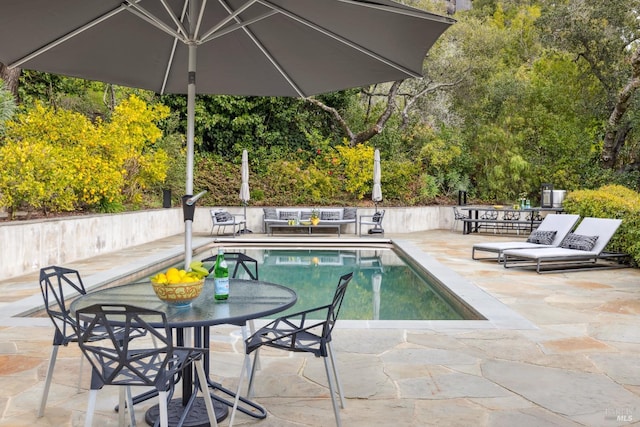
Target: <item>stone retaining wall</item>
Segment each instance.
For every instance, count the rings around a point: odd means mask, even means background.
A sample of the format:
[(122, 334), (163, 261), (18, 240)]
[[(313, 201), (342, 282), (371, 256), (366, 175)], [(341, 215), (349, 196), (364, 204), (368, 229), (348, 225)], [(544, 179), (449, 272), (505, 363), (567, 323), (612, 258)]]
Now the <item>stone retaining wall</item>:
[[(112, 214), (102, 214), (27, 221), (0, 222), (0, 280), (34, 272), (45, 266), (56, 264), (61, 265), (70, 262), (97, 256), (124, 248), (142, 244), (184, 232), (182, 208), (171, 208)], [(392, 208), (387, 207), (381, 208), (386, 210), (383, 227), (387, 233), (405, 233), (451, 227), (452, 215), (451, 207), (441, 206), (430, 206), (426, 207)], [(194, 216), (193, 233), (209, 233), (211, 229), (210, 207), (198, 207)], [(263, 211), (261, 207), (249, 208), (247, 210), (248, 221), (246, 227), (256, 233), (262, 232), (262, 215)], [(358, 215), (371, 215), (374, 209), (358, 209)], [(230, 213), (243, 213), (242, 207), (228, 207)], [(355, 231), (353, 225), (349, 225), (343, 235), (348, 236)]]

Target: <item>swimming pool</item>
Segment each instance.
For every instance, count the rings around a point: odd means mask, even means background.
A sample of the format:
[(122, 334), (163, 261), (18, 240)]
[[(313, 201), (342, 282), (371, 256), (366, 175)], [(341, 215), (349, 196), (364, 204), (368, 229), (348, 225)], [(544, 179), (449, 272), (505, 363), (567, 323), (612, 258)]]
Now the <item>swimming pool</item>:
[[(288, 313), (328, 304), (332, 298), (339, 276), (350, 272), (354, 272), (339, 318), (349, 320), (451, 320), (478, 319), (477, 314), (462, 302), (443, 290), (438, 284), (415, 268), (391, 248), (348, 248), (342, 249), (312, 248), (230, 248), (226, 252), (242, 252), (258, 261), (259, 279), (283, 285), (295, 290), (298, 296), (298, 302)], [(209, 254), (204, 254), (196, 258), (206, 258)]]

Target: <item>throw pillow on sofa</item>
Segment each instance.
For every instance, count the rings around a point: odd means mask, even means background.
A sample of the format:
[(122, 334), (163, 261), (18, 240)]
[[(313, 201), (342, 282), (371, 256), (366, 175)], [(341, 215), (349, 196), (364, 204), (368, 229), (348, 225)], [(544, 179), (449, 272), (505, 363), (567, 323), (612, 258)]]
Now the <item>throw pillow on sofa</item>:
[(263, 208), (264, 215), (264, 219), (269, 220), (277, 220), (278, 218), (277, 212), (275, 208)]
[(279, 219), (282, 220), (287, 220), (298, 219), (298, 211), (280, 211), (279, 214)]
[(321, 211), (320, 215), (320, 219), (323, 220), (340, 220), (341, 218), (340, 212), (336, 211)]

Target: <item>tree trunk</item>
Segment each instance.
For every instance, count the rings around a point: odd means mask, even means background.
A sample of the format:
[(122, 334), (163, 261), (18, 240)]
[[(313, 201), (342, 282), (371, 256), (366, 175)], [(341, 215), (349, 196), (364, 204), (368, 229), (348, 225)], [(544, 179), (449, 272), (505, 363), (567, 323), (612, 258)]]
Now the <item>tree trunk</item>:
[(640, 85), (640, 46), (633, 54), (631, 60), (632, 74), (627, 84), (622, 90), (618, 96), (616, 103), (608, 121), (605, 133), (603, 148), (601, 154), (601, 160), (604, 166), (608, 168), (614, 168), (617, 162), (619, 153), (623, 146), (628, 132), (623, 125), (623, 118), (631, 103), (631, 98)]
[(19, 103), (18, 87), (19, 83), (19, 79), (21, 72), (21, 68), (17, 67), (10, 69), (0, 62), (0, 77), (4, 82), (6, 87), (13, 95), (16, 101), (16, 104)]
[(313, 98), (306, 98), (307, 101), (317, 106), (323, 110), (331, 114), (336, 122), (340, 125), (350, 142), (350, 146), (353, 147), (360, 143), (366, 142), (381, 132), (397, 106), (396, 99), (398, 92), (403, 80), (393, 83), (387, 95), (387, 106), (374, 125), (367, 129), (356, 134), (351, 129), (346, 121), (337, 110)]

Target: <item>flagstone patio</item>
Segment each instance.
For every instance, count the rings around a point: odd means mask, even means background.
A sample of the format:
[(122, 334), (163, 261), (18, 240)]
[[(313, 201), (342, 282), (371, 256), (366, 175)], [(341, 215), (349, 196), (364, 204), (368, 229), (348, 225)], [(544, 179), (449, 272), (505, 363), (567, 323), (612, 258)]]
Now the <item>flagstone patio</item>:
[[(467, 235), (442, 230), (387, 236), (407, 240), (485, 291), (531, 322), (529, 327), (478, 326), (478, 322), (471, 322), (469, 327), (431, 321), (428, 328), (379, 329), (338, 327), (333, 340), (347, 401), (341, 416), (345, 427), (394, 426), (599, 426), (640, 425), (640, 269), (624, 269), (539, 275), (531, 271), (505, 269), (496, 263), (470, 260), (472, 243), (506, 238), (492, 235)], [(0, 426), (83, 426), (90, 367), (84, 364), (80, 393), (77, 389), (80, 353), (74, 344), (60, 350), (45, 418), (36, 418), (51, 346), (52, 328), (47, 318), (15, 318), (12, 314), (41, 299), (35, 274), (0, 282)], [(307, 426), (333, 426), (334, 420), (322, 362), (309, 357), (267, 351), (261, 352), (261, 369), (256, 375), (256, 400), (267, 408), (270, 416), (260, 422), (240, 413), (236, 419), (237, 425), (270, 427)], [(232, 327), (219, 327), (212, 330), (212, 373), (221, 382), (233, 389), (242, 361), (240, 331)], [(69, 265), (82, 271), (98, 273), (118, 265), (161, 257), (182, 246), (182, 235), (150, 245)], [(99, 393), (95, 425), (110, 426), (118, 424), (113, 407), (118, 391), (107, 387)], [(144, 425), (144, 411), (152, 402), (136, 407), (138, 423)]]

